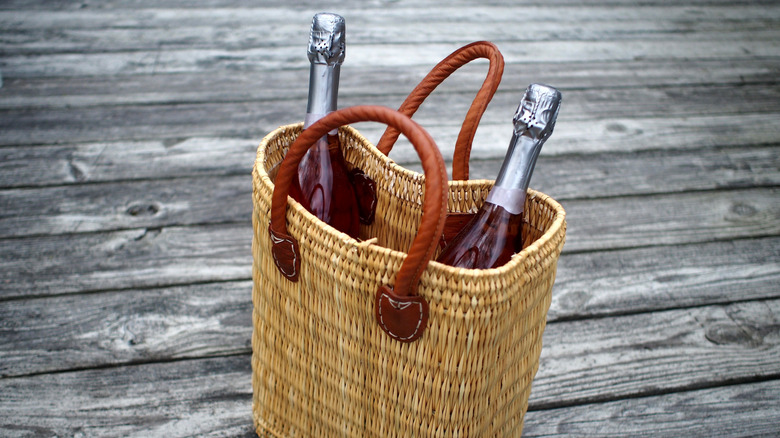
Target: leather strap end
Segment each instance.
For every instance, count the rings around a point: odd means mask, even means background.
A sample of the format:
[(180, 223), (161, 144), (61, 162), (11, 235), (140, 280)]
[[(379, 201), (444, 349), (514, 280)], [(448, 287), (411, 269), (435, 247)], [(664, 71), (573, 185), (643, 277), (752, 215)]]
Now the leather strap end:
[(276, 232), (269, 224), (269, 231), (272, 244), (272, 255), (274, 262), (281, 274), (293, 282), (297, 282), (300, 269), (300, 252), (298, 244), (295, 238), (285, 233)]
[(352, 182), (358, 202), (359, 217), (361, 222), (366, 225), (371, 225), (374, 221), (377, 204), (376, 183), (361, 170), (357, 168), (350, 171), (349, 176)]
[(429, 309), (427, 301), (421, 296), (399, 296), (394, 293), (393, 289), (387, 286), (381, 286), (376, 294), (375, 313), (378, 324), (389, 336), (398, 341), (409, 343), (419, 339), (427, 327)]

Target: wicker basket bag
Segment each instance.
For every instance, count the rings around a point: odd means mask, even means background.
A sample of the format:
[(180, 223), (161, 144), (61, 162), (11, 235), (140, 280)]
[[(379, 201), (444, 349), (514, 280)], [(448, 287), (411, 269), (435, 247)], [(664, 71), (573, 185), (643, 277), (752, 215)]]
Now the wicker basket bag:
[[(263, 138), (253, 171), (253, 354), (252, 359), (253, 413), (257, 434), (264, 437), (418, 437), (441, 436), (475, 437), (518, 436), (521, 432), (533, 378), (536, 373), (558, 257), (565, 239), (565, 212), (556, 201), (531, 189), (526, 201), (525, 248), (503, 267), (484, 270), (458, 269), (434, 262), (447, 213), (473, 213), (484, 200), (493, 182), (485, 180), (447, 182), (443, 160), (430, 135), (405, 115), (383, 107), (352, 107), (333, 112), (301, 133), (302, 124), (283, 126)], [(376, 183), (376, 213), (374, 222), (361, 228), (361, 240), (355, 240), (320, 221), (286, 195), (301, 157), (317, 138), (338, 127), (345, 160)], [(384, 122), (407, 137), (420, 155), (425, 175), (403, 169), (347, 125), (363, 121)]]

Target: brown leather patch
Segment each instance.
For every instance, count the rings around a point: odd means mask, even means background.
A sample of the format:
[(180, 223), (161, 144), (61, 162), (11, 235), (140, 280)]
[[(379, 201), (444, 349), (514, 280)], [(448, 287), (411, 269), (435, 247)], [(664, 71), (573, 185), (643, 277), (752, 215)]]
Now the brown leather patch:
[(440, 248), (445, 248), (447, 244), (453, 240), (457, 235), (469, 222), (475, 215), (475, 213), (448, 213), (446, 218), (443, 232), (439, 244)]
[(286, 234), (276, 233), (269, 225), (269, 231), (272, 244), (272, 255), (274, 262), (282, 275), (294, 282), (298, 280), (300, 265), (300, 252), (297, 241), (291, 236)]
[(350, 170), (349, 175), (354, 187), (358, 203), (359, 216), (361, 223), (368, 225), (372, 224), (374, 220), (377, 202), (376, 187), (376, 183), (361, 170), (357, 168)]
[(376, 308), (375, 313), (378, 324), (391, 337), (401, 342), (412, 342), (419, 338), (426, 329), (428, 318), (428, 305), (425, 299), (420, 296), (403, 297), (395, 295), (392, 289), (387, 286), (381, 286), (376, 295)]

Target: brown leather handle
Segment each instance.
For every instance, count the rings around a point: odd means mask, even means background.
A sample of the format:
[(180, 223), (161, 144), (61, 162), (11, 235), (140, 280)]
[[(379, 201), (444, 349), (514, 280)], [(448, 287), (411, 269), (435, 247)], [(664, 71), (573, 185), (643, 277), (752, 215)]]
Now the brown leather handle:
[[(469, 109), (458, 136), (453, 157), (453, 180), (467, 180), (469, 176), (469, 160), (472, 143), (481, 118), (498, 87), (503, 73), (504, 65), (503, 57), (497, 47), (492, 43), (485, 41), (479, 41), (467, 45), (455, 51), (434, 67), (409, 95), (402, 104), (398, 111), (410, 117), (414, 114), (423, 102), (433, 91), (440, 84), (456, 70), (475, 59), (486, 58), (490, 61), (487, 76)], [(388, 155), (399, 135), (399, 131), (392, 127), (388, 127), (377, 144), (377, 149)]]
[(274, 262), (281, 273), (292, 281), (297, 281), (300, 268), (300, 252), (297, 241), (287, 232), (286, 209), (289, 190), (293, 180), (297, 175), (298, 164), (308, 149), (320, 138), (328, 132), (343, 125), (367, 121), (384, 123), (395, 128), (406, 136), (414, 146), (421, 160), (425, 175), (425, 192), (421, 222), (418, 231), (396, 276), (394, 289), (382, 284), (375, 296), (375, 318), (382, 330), (394, 339), (403, 342), (412, 342), (422, 335), (427, 325), (429, 311), (427, 301), (417, 293), (417, 284), (436, 248), (443, 230), (447, 209), (447, 178), (445, 165), (439, 150), (428, 133), (409, 117), (389, 108), (377, 106), (358, 106), (343, 109), (330, 113), (302, 132), (289, 148), (277, 174), (272, 198), (271, 217), (269, 228)]
[[(417, 284), (422, 273), (434, 253), (443, 229), (447, 203), (447, 180), (446, 169), (441, 155), (431, 136), (419, 125), (408, 117), (392, 109), (379, 106), (357, 106), (338, 110), (327, 115), (301, 133), (290, 147), (280, 167), (275, 183), (272, 202), (270, 230), (274, 241), (294, 239), (288, 233), (286, 221), (287, 198), (293, 178), (297, 176), (298, 164), (306, 152), (315, 142), (329, 131), (348, 124), (369, 121), (384, 123), (397, 129), (407, 137), (414, 146), (421, 160), (425, 175), (425, 195), (423, 203), (423, 213), (418, 232), (396, 277), (394, 290), (396, 295), (404, 297), (415, 296)], [(297, 248), (297, 242), (289, 244)], [(294, 273), (297, 279), (297, 268)]]

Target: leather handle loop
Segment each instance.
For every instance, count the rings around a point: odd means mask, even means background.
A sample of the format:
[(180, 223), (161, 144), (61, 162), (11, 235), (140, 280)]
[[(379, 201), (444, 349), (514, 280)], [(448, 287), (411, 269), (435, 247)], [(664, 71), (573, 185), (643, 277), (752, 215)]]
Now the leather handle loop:
[[(384, 123), (395, 128), (406, 136), (415, 148), (421, 160), (425, 175), (425, 194), (423, 202), (423, 212), (418, 232), (396, 277), (394, 289), (395, 295), (403, 297), (416, 296), (416, 290), (419, 279), (435, 251), (444, 226), (447, 203), (447, 176), (443, 159), (432, 137), (419, 125), (408, 117), (390, 108), (379, 106), (356, 106), (338, 110), (327, 115), (302, 132), (290, 147), (281, 165), (276, 178), (272, 199), (270, 231), (273, 239), (293, 239), (288, 233), (286, 219), (287, 200), (290, 187), (297, 174), (298, 164), (308, 149), (320, 138), (328, 132), (343, 125), (368, 121)], [(294, 245), (287, 243), (286, 248), (298, 245), (296, 241)]]
[[(455, 51), (434, 67), (423, 80), (419, 83), (402, 104), (398, 111), (410, 117), (414, 114), (424, 101), (434, 90), (441, 83), (460, 67), (476, 59), (485, 58), (489, 60), (489, 67), (486, 78), (471, 105), (464, 120), (456, 142), (453, 160), (453, 180), (467, 180), (469, 176), (469, 161), (472, 143), (481, 118), (498, 87), (503, 73), (504, 65), (503, 56), (494, 44), (486, 41), (479, 41), (467, 45)], [(399, 136), (399, 131), (392, 127), (388, 127), (377, 144), (377, 149), (388, 155)]]

